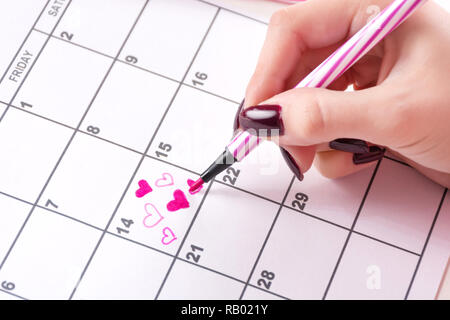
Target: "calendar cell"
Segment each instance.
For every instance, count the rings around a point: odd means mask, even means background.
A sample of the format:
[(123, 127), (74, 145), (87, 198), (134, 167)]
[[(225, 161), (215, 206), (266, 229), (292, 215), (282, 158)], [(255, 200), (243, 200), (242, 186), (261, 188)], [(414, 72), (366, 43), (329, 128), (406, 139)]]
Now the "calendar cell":
[(346, 239), (348, 232), (342, 229), (307, 216), (288, 208), (283, 208), (280, 214), (252, 277), (251, 282), (254, 285), (292, 299), (321, 299), (325, 291), (342, 248)]
[(428, 299), (431, 297), (435, 297), (439, 289), (444, 272), (450, 257), (449, 253), (450, 243), (450, 192), (447, 190), (446, 196), (444, 200), (426, 248), (421, 260), (420, 265), (409, 294), (408, 299)]
[(144, 0), (135, 0), (131, 2), (119, 0), (78, 0), (71, 3), (65, 14), (54, 33), (58, 37), (70, 41), (112, 56), (116, 56), (137, 18), (145, 2)]
[(30, 111), (73, 127), (77, 126), (99, 87), (111, 63), (110, 59), (56, 39), (51, 39), (39, 58), (15, 99), (13, 105), (20, 106), (22, 101), (31, 105)]
[[(0, 35), (0, 42), (2, 45), (2, 49), (0, 52), (0, 78), (7, 70), (9, 64), (19, 49), (23, 41), (35, 22), (38, 18), (46, 3), (46, 0), (23, 0), (21, 1), (2, 1), (0, 4), (0, 30), (7, 30), (7, 32), (2, 32)], [(17, 25), (16, 21), (21, 21), (21, 23)], [(11, 26), (15, 26), (12, 29)]]
[(12, 292), (30, 299), (67, 299), (75, 287), (84, 268), (101, 234), (99, 231), (64, 217), (43, 209), (36, 208), (7, 260), (0, 272), (0, 279), (13, 283), (15, 287)]
[[(199, 173), (203, 172), (224, 150), (231, 137), (231, 132), (230, 127), (234, 118), (238, 106), (225, 100), (212, 96), (191, 88), (183, 86), (178, 93), (149, 150), (149, 155), (162, 159)], [(167, 152), (161, 148), (162, 143), (171, 145), (171, 150)]]
[(415, 255), (362, 236), (353, 233), (349, 242), (328, 293), (327, 299), (404, 299), (408, 287), (412, 278), (419, 257)]
[(421, 252), (443, 193), (443, 188), (423, 176), (412, 168), (385, 158), (381, 163), (357, 222), (355, 229), (360, 232), (417, 253)]
[(284, 299), (280, 297), (270, 293), (255, 288), (251, 286), (248, 286), (243, 297), (243, 300), (284, 300)]
[(99, 128), (99, 136), (139, 151), (144, 152), (168, 105), (173, 96), (178, 84), (144, 71), (120, 63), (116, 63), (101, 90), (83, 123), (82, 127), (85, 131), (88, 126), (94, 126)]
[(0, 150), (2, 150), (0, 173), (0, 191), (24, 200), (31, 202), (35, 201), (63, 151), (73, 131), (66, 128), (22, 111), (10, 108), (0, 124)]
[[(174, 255), (177, 251), (192, 220), (205, 192), (206, 186), (198, 193), (191, 195), (188, 191), (187, 179), (197, 180), (197, 177), (186, 171), (147, 157), (143, 162), (127, 192), (109, 228), (109, 232), (125, 237), (157, 249)], [(187, 203), (188, 207), (180, 205), (178, 210), (171, 207), (175, 200)], [(184, 194), (185, 200), (180, 198), (180, 192), (175, 194), (176, 190), (180, 190)]]
[(244, 284), (216, 273), (179, 260), (177, 260), (171, 271), (159, 297), (160, 300), (166, 300), (175, 299), (179, 300), (188, 299), (196, 300), (209, 299), (237, 299), (242, 291)]
[(0, 262), (5, 257), (8, 251), (25, 220), (32, 207), (32, 206), (28, 204), (9, 197), (4, 195), (0, 194), (0, 208), (2, 208), (0, 211), (0, 219), (2, 228), (2, 232), (0, 234)]
[[(4, 78), (0, 87), (0, 99), (5, 102), (9, 103), (22, 83), (35, 62), (45, 42), (47, 37), (41, 33), (33, 32), (26, 41), (14, 60), (11, 64), (8, 70), (5, 71)], [(31, 111), (32, 105), (26, 105), (26, 101), (20, 101), (19, 106)]]
[(304, 180), (300, 182), (296, 179), (286, 199), (285, 205), (297, 210), (304, 212), (350, 229), (356, 216), (373, 173), (374, 168), (368, 168), (351, 175), (337, 179), (329, 179), (322, 176), (314, 166), (308, 172)]
[[(219, 14), (211, 29), (206, 39), (185, 80), (185, 83), (214, 93), (239, 102), (245, 95), (245, 89), (258, 61), (258, 56), (263, 44), (267, 28), (265, 24), (248, 19), (237, 14), (222, 10)], [(203, 74), (208, 75), (206, 79), (199, 78), (198, 74)]]
[(140, 299), (153, 300), (160, 286), (173, 259), (172, 257), (108, 234), (106, 234), (76, 291), (74, 299), (90, 300), (95, 299)]
[(70, 2), (69, 0), (49, 0), (47, 5), (42, 14), (35, 27), (36, 30), (50, 34), (62, 17), (69, 3), (76, 2), (74, 1)]
[(180, 254), (182, 258), (218, 271), (244, 281), (248, 278), (276, 214), (279, 206), (270, 202), (220, 184), (214, 184), (211, 189), (188, 236)]
[(201, 2), (192, 0), (151, 0), (147, 6), (123, 50), (120, 57), (122, 61), (126, 61), (179, 81), (183, 78), (216, 12), (217, 8)]
[(85, 222), (101, 228), (105, 227), (126, 187), (140, 159), (139, 155), (125, 149), (84, 134), (77, 134), (68, 149), (40, 200), (40, 205), (44, 206)]
[[(250, 192), (257, 194), (274, 201), (281, 203), (287, 190), (293, 175), (282, 158), (278, 146), (271, 142), (265, 141), (242, 161), (235, 164), (217, 176), (216, 180), (229, 184)], [(258, 177), (258, 183), (255, 185), (255, 177)]]

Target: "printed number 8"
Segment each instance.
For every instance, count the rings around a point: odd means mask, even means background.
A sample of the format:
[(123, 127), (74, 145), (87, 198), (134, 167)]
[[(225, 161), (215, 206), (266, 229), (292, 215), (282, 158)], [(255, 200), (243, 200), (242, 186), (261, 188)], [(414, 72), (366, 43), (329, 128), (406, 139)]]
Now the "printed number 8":
[(101, 131), (100, 130), (98, 127), (91, 126), (88, 126), (87, 129), (88, 132), (96, 135), (97, 134)]

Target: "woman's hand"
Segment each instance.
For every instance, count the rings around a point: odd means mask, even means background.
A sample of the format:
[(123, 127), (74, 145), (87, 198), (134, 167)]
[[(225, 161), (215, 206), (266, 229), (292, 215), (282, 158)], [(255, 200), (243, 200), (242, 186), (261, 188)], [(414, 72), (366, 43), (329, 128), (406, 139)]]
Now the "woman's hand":
[[(337, 80), (327, 89), (300, 88), (291, 89), (343, 43), (365, 25), (372, 16), (390, 4), (390, 0), (310, 0), (283, 9), (275, 13), (270, 22), (265, 42), (256, 69), (247, 89), (244, 106), (239, 115), (239, 125), (244, 129), (279, 129), (279, 145), (289, 153), (284, 156), (298, 177), (310, 168), (314, 160), (319, 171), (325, 176), (334, 178), (349, 174), (371, 165), (382, 156), (382, 148), (386, 148), (422, 173), (444, 186), (450, 186), (450, 15), (433, 2), (428, 2)], [(378, 146), (369, 148), (356, 140), (346, 139), (329, 142), (341, 138), (361, 139)], [(356, 88), (354, 92), (344, 91), (351, 84)], [(330, 150), (329, 145), (336, 150)]]

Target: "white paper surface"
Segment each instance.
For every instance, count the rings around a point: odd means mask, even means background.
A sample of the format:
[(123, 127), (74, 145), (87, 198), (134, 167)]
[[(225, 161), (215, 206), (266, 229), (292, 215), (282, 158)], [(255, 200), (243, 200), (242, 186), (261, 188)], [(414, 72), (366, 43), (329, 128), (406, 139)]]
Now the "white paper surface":
[[(434, 298), (450, 251), (450, 196), (445, 190), (398, 161), (386, 157), (375, 167), (336, 181), (323, 178), (313, 169), (307, 173), (303, 182), (296, 181), (282, 159), (275, 145), (265, 143), (243, 162), (236, 165), (194, 195), (187, 193), (187, 179), (194, 179), (215, 159), (231, 136), (231, 126), (264, 39), (268, 16), (281, 5), (259, 1), (223, 1), (169, 0), (58, 0), (22, 0), (0, 2), (0, 40), (3, 45), (0, 54), (0, 216), (0, 299), (198, 299), (334, 299), (338, 298), (377, 299)], [(189, 207), (171, 213), (167, 208), (177, 188), (185, 191)], [(153, 191), (138, 199), (136, 195), (141, 180), (146, 180)]]

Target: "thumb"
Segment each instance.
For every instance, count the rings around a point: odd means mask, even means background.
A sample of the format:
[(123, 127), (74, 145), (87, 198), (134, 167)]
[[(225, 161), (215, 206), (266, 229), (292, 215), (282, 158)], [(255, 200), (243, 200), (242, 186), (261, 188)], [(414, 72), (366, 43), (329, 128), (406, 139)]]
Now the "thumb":
[(272, 137), (277, 134), (281, 145), (295, 145), (308, 146), (330, 141), (339, 138), (354, 138), (361, 139), (382, 145), (389, 145), (395, 137), (396, 126), (395, 105), (399, 100), (391, 86), (387, 89), (382, 85), (358, 91), (337, 91), (315, 88), (298, 88), (290, 90), (275, 96), (257, 106), (250, 107), (242, 111), (239, 117), (240, 124), (244, 130), (254, 130), (269, 129)]

